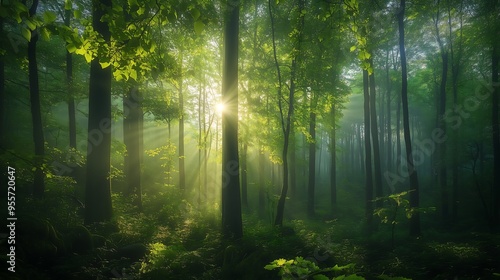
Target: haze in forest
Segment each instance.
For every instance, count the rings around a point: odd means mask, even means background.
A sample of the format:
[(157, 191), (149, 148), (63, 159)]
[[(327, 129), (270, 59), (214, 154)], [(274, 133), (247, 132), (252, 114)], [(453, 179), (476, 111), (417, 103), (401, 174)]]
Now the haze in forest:
[(497, 258), (500, 252), (500, 133), (499, 114), (500, 4), (498, 0), (373, 1), (355, 0), (279, 0), (167, 1), (107, 0), (23, 1), (11, 0), (0, 3), (0, 162), (5, 185), (7, 226), (0, 234), (0, 242), (7, 245), (2, 258), (9, 266), (0, 273), (2, 279), (336, 279), (493, 279), (500, 276)]

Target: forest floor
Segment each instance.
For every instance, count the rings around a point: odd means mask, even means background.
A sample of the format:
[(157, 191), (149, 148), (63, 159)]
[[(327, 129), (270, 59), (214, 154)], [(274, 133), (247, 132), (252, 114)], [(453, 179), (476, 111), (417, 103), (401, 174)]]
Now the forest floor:
[[(1, 271), (0, 279), (211, 279), (281, 279), (276, 270), (268, 271), (263, 267), (277, 259), (292, 259), (300, 257), (314, 262), (321, 268), (353, 264), (349, 272), (370, 279), (381, 279), (385, 276), (397, 276), (414, 279), (500, 279), (500, 235), (480, 231), (460, 230), (435, 230), (427, 228), (419, 238), (408, 237), (405, 220), (397, 225), (393, 242), (391, 236), (391, 226), (379, 223), (376, 231), (367, 237), (363, 220), (353, 218), (353, 213), (345, 212), (332, 217), (320, 213), (313, 218), (289, 216), (285, 225), (280, 228), (272, 226), (269, 218), (260, 218), (254, 214), (244, 213), (244, 237), (237, 241), (224, 241), (220, 235), (220, 210), (217, 204), (197, 209), (174, 192), (167, 192), (144, 196), (144, 212), (138, 213), (125, 197), (114, 195), (115, 218), (112, 222), (90, 227), (81, 226), (81, 209), (72, 200), (70, 192), (62, 190), (49, 192), (44, 200), (37, 201), (30, 198), (20, 202), (26, 214), (20, 224), (17, 237), (18, 247), (16, 273)], [(6, 259), (6, 254), (2, 254), (2, 259)], [(38, 212), (34, 209), (47, 209)]]

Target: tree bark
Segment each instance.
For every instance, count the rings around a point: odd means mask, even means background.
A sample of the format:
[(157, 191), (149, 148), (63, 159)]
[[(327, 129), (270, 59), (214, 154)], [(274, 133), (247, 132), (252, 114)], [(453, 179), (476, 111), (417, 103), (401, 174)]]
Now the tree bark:
[[(85, 224), (91, 224), (110, 220), (112, 216), (112, 208), (110, 184), (110, 161), (111, 139), (111, 86), (112, 72), (111, 67), (102, 69), (98, 59), (94, 58), (91, 62), (90, 69), (89, 100), (88, 136), (87, 151), (87, 174), (89, 174), (86, 181), (85, 202)], [(101, 21), (106, 9), (111, 9), (111, 0), (92, 1), (92, 24), (95, 31), (101, 34), (105, 41), (109, 43), (111, 35), (107, 21)]]
[(493, 227), (500, 227), (500, 135), (499, 112), (499, 94), (500, 96), (499, 72), (500, 50), (497, 44), (493, 46), (491, 59), (492, 61), (492, 82), (493, 86), (492, 99), (492, 113), (491, 117), (492, 129), (493, 162), (493, 177), (492, 194), (493, 192), (492, 223)]
[(369, 87), (369, 83), (368, 72), (365, 70), (363, 70), (363, 81), (364, 103), (364, 133), (365, 155), (365, 215), (367, 226), (368, 233), (371, 233), (372, 229), (373, 206), (372, 203), (373, 198), (372, 163), (372, 156), (370, 134), (371, 125), (370, 120), (370, 108)]
[[(288, 156), (289, 140), (292, 116), (293, 116), (294, 106), (295, 83), (297, 67), (297, 58), (301, 48), (302, 32), (304, 24), (304, 17), (301, 12), (298, 29), (298, 38), (296, 44), (297, 53), (292, 59), (290, 82), (288, 101), (288, 111), (285, 118), (283, 111), (282, 97), (282, 84), (279, 64), (277, 59), (275, 33), (274, 18), (272, 11), (271, 0), (269, 0), (268, 3), (271, 22), (274, 59), (278, 74), (279, 85), (278, 90), (279, 106), (281, 121), (281, 125), (284, 138), (282, 155), (283, 163), (283, 175), (282, 188), (277, 207), (277, 212), (274, 224), (282, 227), (284, 212), (285, 202), (288, 190), (289, 171), (288, 168)], [(301, 11), (304, 7), (304, 0), (298, 0), (298, 10)]]
[[(375, 193), (376, 197), (382, 197), (383, 195), (382, 177), (380, 149), (378, 128), (376, 108), (376, 101), (375, 80), (375, 76), (373, 72), (369, 77), (370, 93), (370, 114), (371, 126), (370, 128), (372, 140), (373, 156), (374, 171), (375, 187)], [(382, 200), (377, 200), (376, 205), (378, 207), (382, 207)], [(370, 64), (373, 70), (373, 63), (370, 59)]]
[[(453, 105), (454, 109), (458, 104), (458, 89), (459, 75), (461, 66), (462, 48), (463, 16), (463, 0), (461, 0), (459, 9), (460, 17), (459, 22), (460, 22), (457, 54), (455, 56), (455, 51), (453, 39), (451, 16), (451, 5), (448, 4), (448, 19), (451, 66), (451, 70)], [(458, 164), (459, 144), (460, 134), (458, 130), (454, 131), (452, 146), (452, 214), (452, 218), (454, 222), (458, 221), (459, 197), (459, 162)]]
[(264, 152), (262, 148), (262, 145), (260, 145), (259, 152), (259, 177), (258, 198), (258, 211), (259, 217), (263, 218), (265, 214), (265, 208), (266, 200), (265, 202), (266, 179), (265, 158)]
[(308, 193), (307, 208), (307, 212), (310, 217), (315, 215), (315, 209), (314, 211), (315, 204), (315, 193), (316, 163), (316, 111), (316, 94), (311, 93), (310, 107), (309, 126), (309, 133), (311, 137), (312, 142), (309, 143), (309, 170)]
[(248, 186), (248, 181), (247, 177), (248, 173), (247, 174), (248, 169), (247, 164), (247, 160), (248, 144), (246, 140), (243, 146), (242, 151), (242, 155), (240, 160), (241, 162), (241, 190), (242, 194), (241, 196), (242, 202), (242, 206), (246, 209), (248, 209), (248, 190), (247, 192)]
[(127, 190), (127, 194), (133, 196), (134, 204), (139, 208), (137, 209), (142, 210), (142, 198), (141, 175), (141, 167), (140, 156), (141, 152), (140, 145), (140, 116), (142, 115), (138, 86), (132, 86), (127, 94), (124, 98), (124, 112), (129, 113), (124, 116), (123, 123), (124, 127), (123, 131), (124, 135), (124, 140), (127, 152), (125, 158), (125, 174), (126, 182), (128, 186)]
[(335, 104), (332, 104), (331, 110), (332, 126), (330, 133), (330, 152), (331, 156), (330, 169), (330, 201), (332, 210), (335, 210), (337, 203), (337, 188), (336, 183), (337, 179), (336, 168), (336, 115)]
[(185, 192), (185, 166), (184, 143), (184, 107), (183, 84), (183, 60), (182, 49), (179, 53), (179, 62), (180, 66), (179, 73), (179, 86), (178, 90), (179, 98), (179, 153), (179, 187), (182, 192)]
[(392, 127), (391, 116), (392, 118), (391, 109), (391, 94), (392, 86), (389, 69), (390, 70), (388, 56), (389, 58), (389, 51), (387, 51), (386, 64), (386, 85), (387, 89), (386, 96), (386, 104), (387, 116), (386, 120), (387, 132), (387, 155), (386, 164), (388, 172), (392, 172), (392, 163), (393, 159), (392, 157), (393, 151), (392, 144), (393, 146), (392, 139)]
[[(408, 174), (410, 178), (410, 190), (413, 190), (410, 194), (410, 207), (415, 208), (419, 208), (419, 186), (417, 172), (414, 167), (412, 155), (412, 149), (410, 137), (408, 102), (408, 93), (406, 56), (404, 32), (405, 0), (400, 0), (400, 11), (398, 17), (399, 40), (399, 44), (401, 59), (401, 66), (402, 88), (401, 94), (403, 114), (404, 137), (405, 141), (407, 168)], [(410, 217), (410, 235), (415, 236), (420, 235), (420, 220), (418, 210)]]
[[(33, 195), (38, 198), (42, 198), (45, 190), (44, 173), (42, 168), (44, 153), (44, 139), (42, 122), (41, 111), (39, 85), (38, 72), (36, 48), (38, 39), (38, 29), (34, 29), (31, 34), (31, 39), (28, 43), (28, 62), (30, 97), (30, 102), (33, 130), (33, 137), (35, 152), (35, 158), (34, 162), (35, 170), (33, 185)], [(35, 17), (36, 12), (39, 1), (38, 0), (34, 0), (29, 10), (30, 17)]]
[(296, 178), (296, 140), (293, 120), (290, 126), (290, 149), (289, 153), (290, 161), (290, 170), (289, 174), (290, 186), (290, 197), (295, 197), (296, 195), (296, 187), (297, 183)]
[[(68, 51), (66, 51), (66, 79), (68, 94), (67, 98), (68, 110), (69, 144), (70, 148), (76, 149), (76, 121), (75, 112), (76, 114), (74, 98), (73, 77), (73, 63), (72, 54)], [(70, 10), (65, 10), (65, 16), (64, 21), (66, 26), (70, 27), (71, 23), (71, 19), (72, 11)]]
[(222, 168), (222, 228), (223, 236), (227, 239), (238, 239), (243, 236), (241, 210), (238, 146), (238, 63), (239, 19), (239, 0), (234, 1), (228, 1), (225, 22), (224, 41), (224, 60), (222, 90), (222, 97), (226, 108), (222, 113), (222, 139), (223, 143)]

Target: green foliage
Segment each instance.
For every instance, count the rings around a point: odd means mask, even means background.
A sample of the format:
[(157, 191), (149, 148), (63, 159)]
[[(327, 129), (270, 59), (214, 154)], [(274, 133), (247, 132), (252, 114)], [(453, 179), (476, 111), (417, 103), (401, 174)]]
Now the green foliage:
[(163, 171), (163, 175), (162, 181), (167, 182), (171, 182), (173, 175), (177, 170), (175, 170), (175, 165), (177, 158), (176, 153), (177, 155), (177, 146), (172, 143), (166, 143), (168, 144), (155, 149), (145, 150), (145, 154), (159, 161)]
[[(335, 265), (335, 266), (329, 268), (321, 269), (314, 263), (301, 257), (297, 257), (294, 259), (287, 260), (282, 258), (275, 260), (264, 267), (267, 270), (272, 270), (279, 269), (279, 274), (283, 280), (302, 279), (325, 280), (363, 280), (366, 278), (353, 273), (355, 264), (350, 264), (342, 266)], [(389, 280), (410, 280), (412, 279), (401, 277), (393, 277), (382, 274), (377, 277), (378, 279)], [(332, 278), (326, 275), (331, 275), (331, 274), (335, 275)]]
[[(330, 279), (330, 278), (324, 275), (332, 273), (338, 276), (331, 278), (332, 279), (342, 279), (361, 280), (366, 278), (364, 278), (355, 274), (344, 274), (353, 270), (355, 264), (350, 264), (343, 266), (336, 265), (330, 268), (321, 269), (314, 263), (301, 257), (297, 257), (294, 259), (287, 260), (282, 258), (275, 260), (263, 268), (270, 270), (279, 269), (279, 274), (283, 280), (300, 279), (308, 279), (321, 280)], [(343, 273), (342, 276), (338, 274)]]

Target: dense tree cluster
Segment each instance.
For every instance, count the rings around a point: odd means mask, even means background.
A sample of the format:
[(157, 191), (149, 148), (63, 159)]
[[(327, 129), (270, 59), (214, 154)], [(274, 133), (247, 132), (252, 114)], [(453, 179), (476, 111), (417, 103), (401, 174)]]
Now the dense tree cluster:
[(70, 177), (75, 180), (74, 197), (83, 204), (85, 225), (107, 222), (113, 218), (113, 194), (121, 193), (130, 198), (138, 212), (146, 208), (143, 197), (169, 189), (178, 189), (183, 199), (201, 209), (220, 208), (223, 234), (228, 239), (243, 237), (242, 213), (256, 213), (260, 219), (281, 227), (286, 220), (303, 216), (336, 218), (341, 208), (364, 212), (364, 227), (369, 235), (377, 230), (376, 219), (403, 193), (408, 195), (409, 234), (417, 237), (428, 227), (452, 227), (458, 224), (479, 224), (492, 231), (500, 230), (500, 127), (499, 120), (500, 2), (495, 1), (440, 0), (430, 1), (300, 0), (145, 1), (105, 0), (24, 1), (3, 1), (0, 7), (0, 151), (3, 165), (22, 164), (23, 191), (43, 200), (48, 183)]

